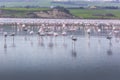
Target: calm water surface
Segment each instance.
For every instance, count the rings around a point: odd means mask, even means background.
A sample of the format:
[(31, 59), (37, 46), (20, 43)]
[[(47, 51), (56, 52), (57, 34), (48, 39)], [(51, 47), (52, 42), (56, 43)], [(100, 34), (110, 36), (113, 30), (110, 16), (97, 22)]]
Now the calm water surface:
[[(50, 80), (48, 79), (57, 80), (105, 80), (119, 80), (120, 78), (119, 74), (120, 74), (120, 47), (120, 43), (116, 41), (115, 37), (114, 39), (113, 37), (111, 45), (108, 40), (104, 37), (92, 37), (89, 39), (86, 37), (77, 36), (77, 40), (78, 39), (75, 43), (75, 46), (70, 37), (71, 36), (62, 37), (64, 36), (54, 37), (49, 37), (51, 36), (41, 38), (37, 36), (27, 36), (27, 38), (25, 41), (24, 36), (15, 36), (15, 38), (14, 43), (11, 36), (7, 37), (6, 42), (5, 44), (4, 37), (0, 35), (0, 41), (1, 39), (0, 46), (0, 78), (3, 79), (28, 80)], [(5, 49), (4, 46), (8, 46)]]
[[(7, 31), (9, 33), (15, 31), (18, 35), (15, 36), (13, 42), (13, 37), (10, 36), (6, 37), (6, 42), (2, 33), (0, 33), (0, 80), (120, 80), (120, 40), (117, 36), (117, 38), (113, 37), (111, 43), (107, 40), (105, 36), (91, 36), (89, 40), (85, 35), (81, 36), (80, 34), (76, 35), (77, 39), (76, 43), (72, 41), (70, 36), (69, 35), (64, 37), (62, 36), (55, 37), (49, 36), (40, 37), (36, 35), (27, 35), (25, 40), (25, 37), (24, 32), (21, 31), (21, 34), (16, 32), (18, 30), (15, 30), (11, 27), (7, 26), (9, 27), (0, 26), (1, 32), (3, 31)], [(47, 20), (47, 22), (51, 22), (58, 21), (62, 22), (67, 21), (70, 23), (74, 21), (80, 22), (81, 21), (86, 23), (97, 22), (101, 23), (102, 22), (106, 22), (110, 23), (112, 22), (118, 24), (119, 20), (67, 20), (57, 20), (51, 19), (51, 20), (43, 19), (45, 20), (39, 19), (10, 19), (0, 18), (1, 25), (2, 23), (23, 22), (25, 23), (38, 21), (44, 22)]]

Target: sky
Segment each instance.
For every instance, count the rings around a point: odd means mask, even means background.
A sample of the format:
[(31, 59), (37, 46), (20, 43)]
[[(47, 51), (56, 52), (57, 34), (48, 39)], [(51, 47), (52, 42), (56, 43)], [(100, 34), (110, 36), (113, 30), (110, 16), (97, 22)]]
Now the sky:
[[(4, 0), (0, 0), (0, 2), (9, 2), (7, 1), (12, 2), (16, 1), (14, 2), (19, 1), (26, 1), (24, 2), (28, 1), (26, 2), (33, 1), (43, 1), (43, 0)], [(70, 0), (73, 1), (113, 1), (111, 0)], [(70, 1), (68, 0), (62, 0), (63, 1)], [(48, 0), (44, 0), (45, 1), (49, 1)], [(49, 0), (50, 1), (51, 1), (53, 0)], [(60, 0), (58, 0), (59, 2)], [(56, 0), (56, 1), (57, 1), (57, 0)]]
[[(72, 1), (113, 1), (111, 0), (69, 0)], [(68, 0), (54, 0), (57, 1), (70, 1)]]

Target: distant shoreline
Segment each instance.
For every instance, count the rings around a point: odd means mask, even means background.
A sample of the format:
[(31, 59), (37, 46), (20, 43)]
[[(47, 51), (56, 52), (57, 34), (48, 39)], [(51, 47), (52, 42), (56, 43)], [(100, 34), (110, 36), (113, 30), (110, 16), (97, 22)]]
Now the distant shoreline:
[(71, 18), (67, 19), (65, 18), (66, 19), (61, 18), (63, 19), (59, 18), (13, 18), (7, 17), (9, 18), (5, 17), (6, 18), (2, 17), (0, 19), (37, 19), (50, 20), (54, 20), (52, 19), (56, 20), (60, 19), (58, 20), (120, 20), (120, 19), (99, 19), (101, 18), (97, 19), (94, 19), (90, 18), (86, 19), (76, 18)]
[[(47, 16), (43, 17), (35, 16), (37, 15), (33, 13), (37, 12), (44, 11), (46, 12), (52, 9), (48, 8), (0, 8), (0, 18), (33, 18), (37, 19), (41, 18), (46, 19), (110, 19), (120, 20), (120, 14), (119, 16), (120, 10), (114, 9), (68, 9), (71, 15), (75, 17), (68, 17), (64, 18), (64, 16), (61, 18), (61, 17), (59, 18), (59, 16), (55, 18), (54, 17), (53, 15), (53, 18), (45, 17)], [(28, 15), (29, 14), (31, 15)]]

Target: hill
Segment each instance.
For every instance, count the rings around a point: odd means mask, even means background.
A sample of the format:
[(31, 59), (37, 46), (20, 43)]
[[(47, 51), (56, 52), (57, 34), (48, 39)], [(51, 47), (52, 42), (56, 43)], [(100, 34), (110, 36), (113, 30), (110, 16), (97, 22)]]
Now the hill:
[(56, 19), (60, 18), (58, 19), (63, 19), (76, 18), (69, 12), (70, 11), (62, 7), (56, 7), (52, 9), (48, 8), (4, 8), (0, 9), (0, 18), (50, 18), (51, 19), (52, 18)]

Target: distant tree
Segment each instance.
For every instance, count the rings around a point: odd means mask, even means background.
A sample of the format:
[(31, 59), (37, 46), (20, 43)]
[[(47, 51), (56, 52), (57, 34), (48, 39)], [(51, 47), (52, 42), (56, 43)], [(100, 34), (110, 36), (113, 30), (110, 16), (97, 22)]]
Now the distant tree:
[(111, 13), (107, 13), (107, 14), (104, 15), (110, 17), (115, 17), (115, 15)]
[(29, 13), (25, 16), (27, 17), (32, 18), (38, 18), (38, 16), (34, 13)]
[(0, 5), (1, 8), (5, 8), (7, 6), (3, 5), (1, 7)]
[(17, 17), (13, 14), (11, 14), (10, 17), (14, 18)]
[(118, 9), (120, 7), (116, 6), (107, 6), (103, 8), (107, 9)]
[(69, 10), (66, 9), (66, 8), (59, 6), (57, 6), (52, 9), (59, 9), (57, 10), (62, 11), (66, 13), (70, 14)]
[(32, 6), (29, 5), (25, 6), (25, 8), (32, 8), (30, 7)]
[(97, 16), (103, 19), (105, 16), (104, 14), (93, 14), (93, 16)]

